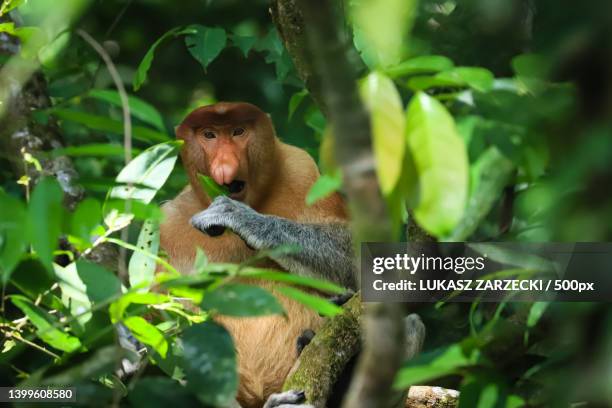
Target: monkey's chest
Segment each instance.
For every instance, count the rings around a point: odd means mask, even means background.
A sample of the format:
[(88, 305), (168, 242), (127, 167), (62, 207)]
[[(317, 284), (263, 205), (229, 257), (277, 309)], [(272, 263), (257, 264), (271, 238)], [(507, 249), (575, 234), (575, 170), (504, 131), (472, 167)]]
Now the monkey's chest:
[[(280, 391), (285, 380), (297, 357), (297, 339), (306, 329), (317, 330), (324, 320), (315, 312), (294, 301), (277, 295), (285, 310), (287, 317), (275, 315), (250, 318), (240, 318), (218, 317), (217, 321), (227, 328), (234, 341), (238, 357), (238, 369), (240, 380), (238, 399), (243, 407), (257, 407), (262, 405), (270, 394)], [(260, 286), (273, 291), (273, 283), (264, 283)]]

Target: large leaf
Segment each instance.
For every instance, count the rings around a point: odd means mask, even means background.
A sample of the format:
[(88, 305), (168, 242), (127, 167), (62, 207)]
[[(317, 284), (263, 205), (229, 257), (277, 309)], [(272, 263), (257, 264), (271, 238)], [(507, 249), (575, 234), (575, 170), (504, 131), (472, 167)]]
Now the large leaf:
[(143, 318), (139, 316), (131, 316), (124, 319), (123, 323), (130, 331), (134, 336), (137, 339), (141, 342), (152, 347), (162, 358), (165, 358), (168, 350), (168, 343), (160, 330), (148, 322)]
[(2, 285), (9, 281), (9, 279), (13, 270), (16, 266), (24, 252), (27, 240), (27, 236), (25, 232), (27, 224), (26, 211), (21, 201), (1, 191), (0, 192), (0, 272)]
[[(165, 129), (162, 117), (155, 107), (141, 99), (132, 95), (128, 95), (128, 103), (130, 110), (130, 114), (144, 122), (151, 125), (161, 132), (165, 132)], [(107, 90), (95, 89), (89, 92), (88, 96), (100, 100), (107, 102), (113, 105), (121, 107), (122, 103), (119, 93), (114, 90)]]
[[(134, 252), (131, 257), (129, 263), (129, 282), (132, 287), (143, 285), (147, 288), (153, 282), (156, 265), (156, 261), (140, 252)], [(144, 222), (139, 235), (137, 243), (137, 247), (154, 255), (157, 255), (159, 249), (160, 239), (159, 223), (155, 220), (149, 219)]]
[(36, 186), (32, 194), (28, 210), (29, 226), (28, 230), (31, 244), (41, 260), (50, 270), (52, 266), (53, 256), (53, 251), (57, 248), (59, 239), (64, 211), (62, 206), (63, 194), (62, 190), (57, 181), (52, 178), (42, 178)]
[(225, 328), (213, 322), (210, 321), (194, 325), (185, 330), (182, 337), (183, 349), (183, 368), (185, 372), (187, 381), (187, 387), (195, 393), (202, 402), (215, 406), (230, 406), (234, 399), (238, 387), (237, 360), (232, 338)]
[(315, 296), (295, 288), (287, 286), (278, 286), (274, 289), (280, 293), (308, 307), (323, 316), (330, 317), (342, 313), (343, 309), (335, 304), (319, 296)]
[(415, 220), (428, 232), (436, 236), (443, 236), (451, 232), (461, 220), (465, 210), (468, 192), (468, 160), (465, 145), (458, 133), (453, 119), (441, 103), (424, 93), (416, 93), (410, 103), (407, 115), (407, 142), (412, 155), (419, 180), (419, 192), (418, 203), (414, 209)]
[(206, 293), (200, 305), (204, 310), (217, 312), (223, 315), (241, 317), (256, 316), (274, 314), (284, 314), (284, 309), (275, 297), (269, 292), (262, 288), (257, 286), (231, 283), (220, 286), (211, 291)]
[[(53, 115), (61, 119), (72, 121), (86, 126), (91, 129), (103, 132), (107, 132), (122, 135), (124, 132), (124, 126), (122, 121), (116, 120), (106, 117), (69, 109), (52, 109)], [(132, 138), (147, 142), (164, 142), (169, 140), (169, 137), (165, 134), (149, 128), (141, 126), (132, 126)]]
[(58, 323), (49, 314), (25, 297), (20, 295), (12, 295), (11, 300), (15, 306), (19, 308), (28, 318), (37, 329), (37, 336), (46, 343), (55, 348), (67, 352), (72, 352), (82, 347), (79, 339), (64, 332), (55, 326)]
[(194, 31), (185, 37), (185, 43), (189, 51), (192, 55), (203, 67), (206, 71), (207, 66), (216, 58), (225, 47), (227, 42), (227, 36), (225, 30), (221, 28), (211, 28), (196, 24), (190, 26)]
[(361, 53), (364, 60), (371, 68), (378, 67), (387, 67), (399, 63), (405, 46), (404, 42), (407, 38), (412, 24), (417, 4), (417, 0), (357, 0), (349, 3), (351, 7), (351, 12), (353, 21), (354, 41), (357, 48)]
[(146, 53), (138, 67), (133, 80), (133, 87), (136, 92), (147, 79), (148, 70), (150, 69), (154, 56), (156, 50), (159, 45), (167, 39), (171, 37), (176, 37), (180, 35), (192, 33), (195, 31), (193, 27), (175, 27), (164, 34), (157, 40), (153, 44)]
[(163, 185), (173, 169), (182, 141), (172, 141), (153, 146), (145, 151), (135, 158), (123, 168), (117, 177), (116, 182), (124, 185), (115, 187), (110, 192), (109, 197), (114, 198), (135, 200), (148, 204)]
[(361, 97), (366, 107), (370, 112), (374, 152), (378, 179), (383, 194), (388, 195), (392, 192), (401, 175), (406, 145), (404, 137), (406, 120), (400, 95), (392, 81), (382, 73), (374, 72), (369, 74), (361, 84), (360, 89)]

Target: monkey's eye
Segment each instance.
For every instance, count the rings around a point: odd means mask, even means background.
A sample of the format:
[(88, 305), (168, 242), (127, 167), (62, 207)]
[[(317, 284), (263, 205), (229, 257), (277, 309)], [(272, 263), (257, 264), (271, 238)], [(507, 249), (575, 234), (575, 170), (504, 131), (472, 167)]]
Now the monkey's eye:
[(244, 134), (245, 133), (245, 129), (243, 128), (235, 128), (232, 133), (233, 136), (239, 136)]
[(204, 131), (203, 134), (205, 138), (210, 139), (214, 139), (216, 136), (214, 132), (210, 131)]

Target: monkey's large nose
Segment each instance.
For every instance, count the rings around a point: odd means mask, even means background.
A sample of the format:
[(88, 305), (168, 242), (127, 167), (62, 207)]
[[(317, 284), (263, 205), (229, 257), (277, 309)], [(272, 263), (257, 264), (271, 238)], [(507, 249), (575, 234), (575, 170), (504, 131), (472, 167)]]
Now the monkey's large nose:
[(235, 178), (237, 174), (239, 166), (239, 162), (237, 157), (233, 155), (226, 154), (213, 162), (212, 164), (211, 175), (217, 184), (222, 185), (226, 185), (231, 183)]

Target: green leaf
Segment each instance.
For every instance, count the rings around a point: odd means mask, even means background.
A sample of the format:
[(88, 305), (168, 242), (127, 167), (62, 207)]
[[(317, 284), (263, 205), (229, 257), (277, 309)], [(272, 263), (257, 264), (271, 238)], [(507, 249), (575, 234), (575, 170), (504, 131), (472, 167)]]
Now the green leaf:
[(297, 92), (293, 94), (289, 102), (288, 113), (288, 120), (291, 120), (292, 117), (295, 112), (300, 105), (301, 103), (308, 94), (308, 90), (307, 89), (303, 89), (303, 90)]
[(458, 369), (475, 364), (479, 357), (479, 353), (475, 350), (466, 355), (462, 349), (461, 344), (454, 344), (445, 348), (421, 354), (412, 360), (399, 370), (394, 381), (393, 388), (398, 389), (405, 389), (414, 384), (425, 383), (434, 379), (455, 373)]
[(324, 174), (319, 177), (311, 187), (306, 197), (306, 203), (309, 207), (317, 201), (325, 198), (337, 191), (342, 187), (342, 174), (339, 169), (330, 174)]
[(62, 190), (57, 181), (53, 178), (45, 177), (40, 180), (34, 189), (28, 208), (29, 228), (28, 227), (30, 241), (34, 250), (35, 250), (42, 262), (50, 271), (52, 267), (53, 253), (57, 247), (60, 234), (64, 211), (62, 206), (63, 194)]
[(132, 316), (124, 319), (123, 323), (130, 331), (134, 336), (137, 339), (141, 342), (152, 347), (162, 358), (165, 358), (168, 350), (168, 343), (162, 332), (143, 318), (139, 316)]
[(412, 26), (418, 3), (416, 0), (371, 0), (367, 1), (350, 1), (351, 15), (353, 22), (354, 41), (357, 48), (370, 68), (377, 67), (387, 67), (400, 62), (410, 30)]
[(184, 407), (197, 407), (198, 403), (194, 396), (183, 386), (178, 382), (171, 378), (165, 377), (155, 377), (147, 376), (137, 381), (133, 389), (129, 393), (127, 397), (131, 405), (135, 407), (164, 408), (171, 406)]
[[(128, 95), (128, 103), (130, 110), (130, 114), (134, 117), (154, 127), (162, 133), (166, 131), (161, 114), (153, 106), (141, 99), (132, 95)], [(121, 107), (122, 105), (121, 99), (119, 93), (114, 90), (108, 90), (94, 89), (89, 92), (88, 96), (100, 100), (107, 102), (113, 105)]]
[(459, 79), (452, 78), (448, 77), (444, 78), (439, 78), (436, 76), (419, 76), (411, 78), (407, 81), (407, 87), (415, 92), (420, 91), (427, 90), (431, 88), (436, 88), (461, 87), (465, 85), (465, 83)]
[(115, 296), (121, 294), (122, 290), (121, 283), (116, 275), (103, 267), (97, 264), (80, 259), (76, 263), (78, 276), (81, 283), (78, 287), (84, 289), (87, 297), (93, 304), (103, 303)]
[(166, 295), (155, 293), (148, 293), (130, 292), (123, 295), (109, 306), (109, 311), (111, 320), (114, 324), (120, 321), (124, 318), (125, 310), (132, 304), (157, 305), (169, 302), (171, 299)]
[(399, 64), (386, 69), (385, 74), (391, 78), (427, 73), (435, 73), (451, 69), (454, 66), (453, 61), (446, 57), (438, 55), (431, 55), (427, 56), (420, 56), (409, 59)]
[(101, 223), (102, 210), (99, 201), (93, 198), (88, 198), (79, 203), (71, 218), (71, 234), (79, 238), (88, 243), (91, 241), (91, 234), (93, 229)]
[(237, 360), (232, 338), (225, 328), (213, 322), (209, 321), (200, 324), (196, 324), (186, 329), (182, 335), (183, 351), (183, 366), (186, 376), (188, 388), (197, 395), (202, 402), (215, 406), (230, 406), (234, 401), (238, 386)]
[(374, 155), (375, 154), (377, 175), (383, 194), (387, 196), (393, 191), (401, 175), (403, 164), (406, 144), (404, 139), (405, 133), (406, 119), (400, 95), (392, 81), (382, 73), (371, 72), (360, 85), (360, 94), (363, 101), (370, 114), (372, 131)]
[(25, 3), (26, 0), (3, 0), (1, 5), (0, 8), (0, 16), (4, 16), (3, 15), (20, 6)]
[(223, 315), (241, 317), (257, 316), (275, 314), (283, 314), (284, 310), (276, 298), (271, 293), (260, 287), (251, 285), (229, 283), (222, 285), (209, 292), (206, 293), (200, 305), (204, 310), (210, 311), (214, 311)]
[(295, 288), (287, 286), (279, 286), (274, 289), (280, 293), (288, 297), (293, 299), (317, 312), (321, 315), (327, 317), (334, 316), (343, 312), (343, 309), (335, 304), (323, 298), (307, 293)]
[(197, 177), (200, 184), (208, 196), (213, 199), (219, 196), (225, 196), (229, 195), (229, 189), (225, 186), (220, 185), (216, 183), (212, 177), (197, 173)]
[[(140, 252), (134, 252), (130, 258), (128, 271), (129, 273), (129, 282), (132, 287), (145, 285), (147, 289), (153, 281), (156, 268), (156, 263), (154, 259), (146, 256)], [(137, 243), (137, 247), (154, 255), (158, 255), (160, 240), (159, 221), (149, 219), (144, 222), (139, 235)]]
[(492, 408), (496, 407), (500, 391), (498, 384), (492, 383), (484, 386), (484, 387), (480, 394), (480, 399), (479, 397), (477, 408)]
[(525, 406), (526, 404), (524, 399), (517, 395), (509, 395), (507, 399), (505, 404), (505, 408), (520, 408)]
[(550, 72), (551, 66), (550, 62), (546, 58), (541, 55), (535, 54), (522, 54), (513, 58), (511, 64), (514, 72), (518, 76), (529, 78), (547, 79)]
[(43, 341), (56, 349), (68, 352), (72, 352), (77, 350), (82, 346), (79, 339), (66, 333), (55, 327), (56, 321), (46, 312), (37, 306), (24, 296), (18, 295), (11, 295), (11, 302), (23, 312), (37, 329), (37, 336)]
[[(95, 115), (79, 111), (67, 109), (52, 109), (51, 113), (60, 119), (67, 120), (81, 124), (93, 130), (121, 135), (124, 133), (124, 127), (121, 121), (108, 118), (103, 116)], [(132, 126), (132, 138), (146, 142), (164, 142), (170, 140), (167, 135), (146, 127), (138, 126)]]
[(185, 37), (185, 43), (190, 53), (202, 66), (205, 71), (208, 66), (220, 53), (225, 48), (227, 41), (227, 36), (225, 30), (221, 28), (212, 28), (196, 24), (188, 27), (194, 30), (194, 31)]
[(477, 67), (457, 67), (447, 71), (441, 72), (435, 76), (436, 79), (446, 81), (458, 81), (465, 84), (471, 88), (480, 92), (486, 92), (492, 89), (494, 81), (494, 76), (488, 69)]
[(113, 198), (137, 200), (143, 203), (148, 204), (163, 185), (173, 169), (176, 161), (179, 150), (182, 145), (182, 141), (171, 141), (152, 146), (136, 157), (122, 169), (116, 179), (116, 183), (124, 185), (115, 187), (110, 192), (109, 197)]
[(190, 27), (175, 27), (164, 34), (157, 40), (153, 44), (146, 53), (138, 67), (133, 80), (133, 85), (134, 91), (138, 91), (147, 78), (147, 74), (151, 66), (154, 56), (154, 54), (158, 46), (167, 39), (171, 37), (176, 37), (181, 35), (188, 34), (195, 32), (194, 28)]
[(316, 133), (321, 134), (325, 131), (326, 125), (326, 120), (320, 110), (314, 106), (305, 113), (304, 118), (306, 125), (315, 131)]
[(415, 220), (427, 231), (436, 236), (443, 236), (449, 234), (461, 220), (465, 210), (468, 192), (468, 160), (465, 145), (458, 133), (453, 119), (441, 103), (423, 93), (416, 93), (410, 103), (407, 114), (407, 140), (419, 179), (419, 192), (418, 203), (414, 209)]
[(470, 195), (464, 215), (459, 223), (452, 232), (445, 240), (452, 241), (463, 241), (470, 237), (476, 230), (483, 220), (489, 214), (495, 203), (499, 200), (501, 193), (510, 180), (515, 168), (514, 164), (499, 152), (496, 147), (489, 147), (487, 151), (480, 156), (478, 160), (473, 166), (472, 171), (477, 182), (477, 186)]
[(235, 34), (232, 34), (230, 38), (233, 44), (241, 50), (244, 56), (244, 57), (248, 57), (249, 52), (254, 46), (258, 39), (254, 36), (247, 36)]
[(19, 262), (26, 248), (27, 236), (25, 232), (27, 224), (26, 210), (24, 204), (19, 200), (11, 196), (0, 190), (0, 271), (2, 284), (7, 284), (12, 272)]
[(289, 283), (297, 285), (309, 287), (320, 291), (337, 294), (341, 294), (346, 293), (346, 289), (333, 283), (326, 281), (309, 277), (296, 275), (288, 273), (253, 269), (255, 270), (246, 269), (241, 272), (241, 276), (247, 276), (251, 278), (261, 279), (279, 282)]
[(550, 303), (548, 302), (534, 302), (529, 310), (529, 314), (527, 320), (527, 328), (531, 328), (535, 327), (541, 318), (548, 307)]

